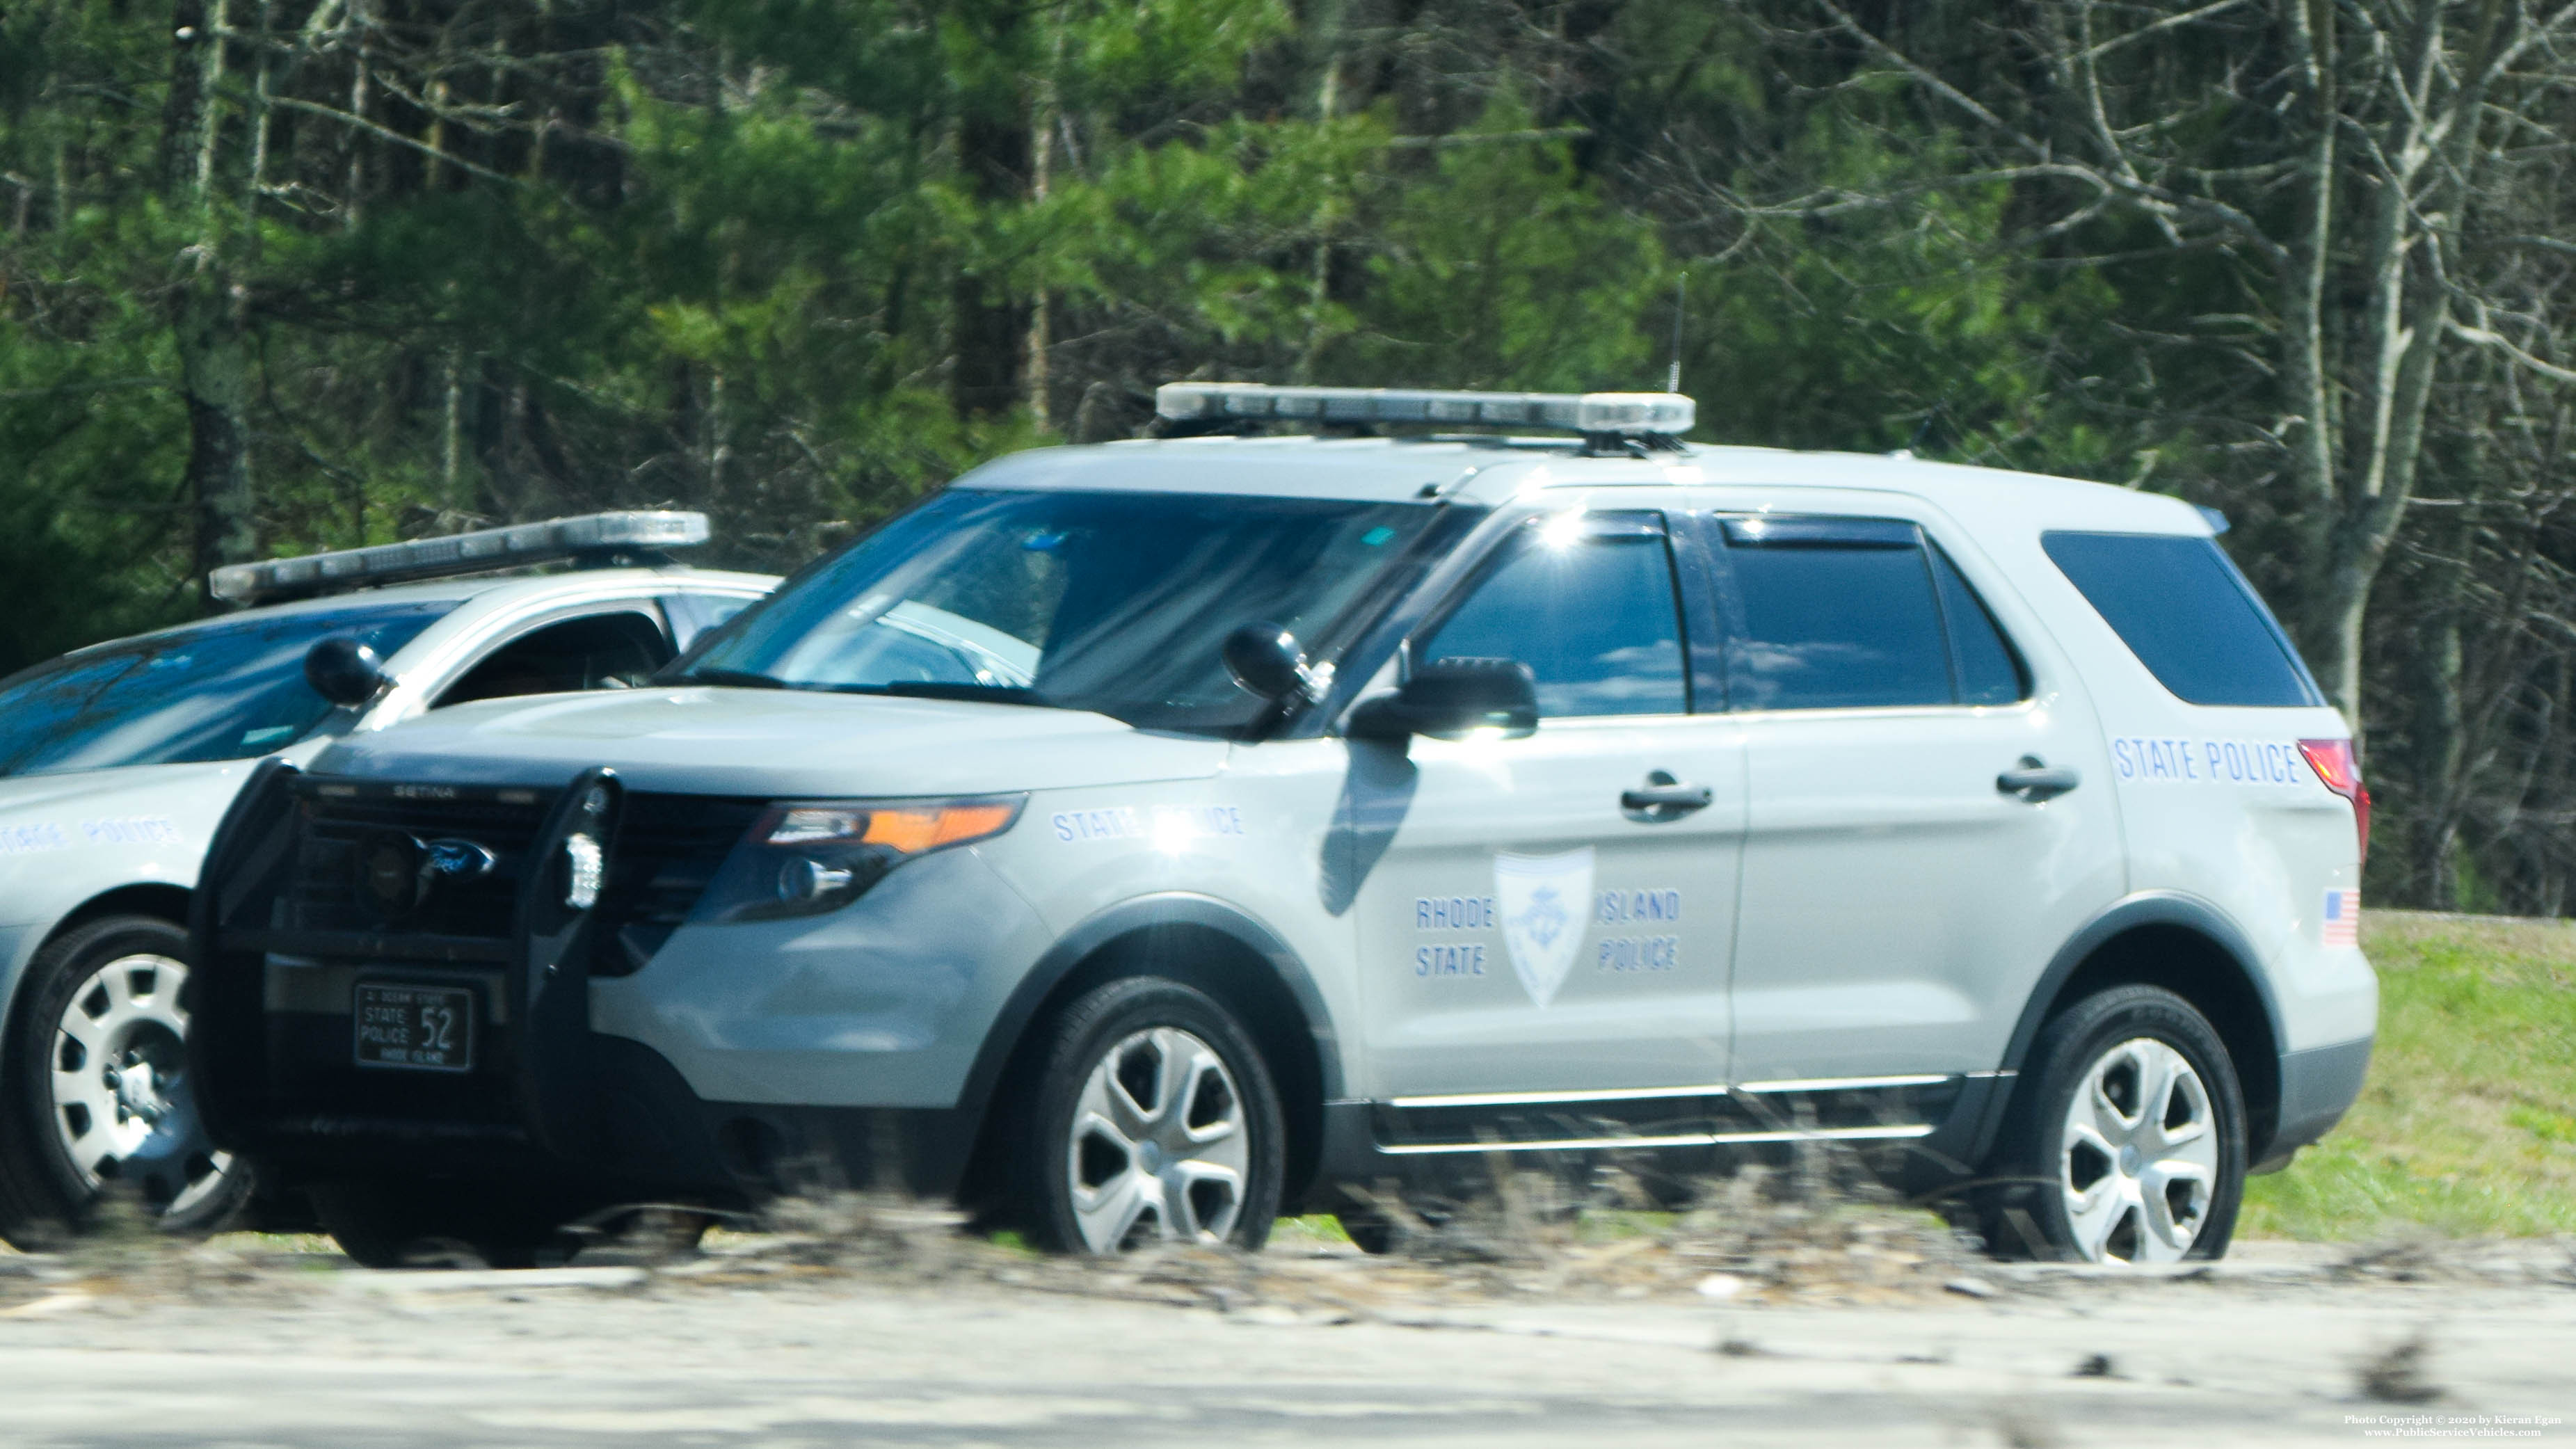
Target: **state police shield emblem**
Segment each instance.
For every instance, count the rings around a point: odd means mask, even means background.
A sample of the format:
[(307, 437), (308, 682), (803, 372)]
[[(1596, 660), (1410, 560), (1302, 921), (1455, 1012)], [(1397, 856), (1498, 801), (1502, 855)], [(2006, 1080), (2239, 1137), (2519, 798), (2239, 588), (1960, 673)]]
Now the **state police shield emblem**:
[(1508, 953), (1515, 972), (1534, 1003), (1546, 1007), (1563, 984), (1580, 951), (1593, 902), (1594, 850), (1589, 847), (1545, 857), (1498, 853), (1494, 859), (1494, 877), (1499, 916)]

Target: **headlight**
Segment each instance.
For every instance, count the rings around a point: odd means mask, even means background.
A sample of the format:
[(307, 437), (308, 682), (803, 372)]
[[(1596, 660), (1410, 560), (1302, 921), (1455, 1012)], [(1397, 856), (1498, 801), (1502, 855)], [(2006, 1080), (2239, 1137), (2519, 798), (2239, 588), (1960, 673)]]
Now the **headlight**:
[(692, 917), (699, 921), (745, 921), (787, 918), (830, 912), (854, 901), (897, 866), (920, 855), (996, 836), (1013, 827), (1025, 803), (1025, 796), (949, 800), (778, 804), (762, 814), (710, 883)]

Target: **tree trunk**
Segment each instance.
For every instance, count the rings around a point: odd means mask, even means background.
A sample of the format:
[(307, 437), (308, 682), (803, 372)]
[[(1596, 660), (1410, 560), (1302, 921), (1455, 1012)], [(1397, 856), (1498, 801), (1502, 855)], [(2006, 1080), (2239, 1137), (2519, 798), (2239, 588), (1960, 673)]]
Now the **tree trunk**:
[[(993, 212), (1025, 207), (1030, 197), (1033, 165), (1030, 98), (1025, 91), (1027, 67), (1012, 62), (1026, 50), (1031, 13), (1014, 4), (988, 6), (978, 18), (984, 54), (977, 72), (964, 80), (957, 139), (959, 168), (979, 204)], [(1022, 402), (1031, 316), (1027, 300), (1011, 294), (1009, 278), (962, 268), (952, 282), (952, 402), (962, 416), (989, 416), (1006, 412)]]
[[(1027, 302), (1009, 295), (1004, 279), (961, 270), (952, 289), (955, 364), (951, 383), (953, 403), (962, 415), (990, 415), (1006, 412), (1020, 402), (1030, 317)], [(1025, 115), (970, 115), (960, 124), (960, 158), (980, 201), (996, 208), (1026, 201), (1031, 139)]]
[(181, 364), (182, 395), (189, 415), (190, 441), (186, 480), (196, 517), (195, 566), (201, 576), (218, 565), (254, 559), (258, 543), (247, 447), (246, 417), (250, 364), (245, 325), (245, 293), (222, 275), (221, 267), (209, 263), (181, 290), (176, 306), (175, 339)]
[(171, 321), (191, 439), (183, 482), (194, 513), (193, 563), (200, 578), (215, 566), (255, 558), (258, 544), (248, 456), (246, 419), (250, 365), (247, 337), (247, 291), (230, 274), (224, 243), (225, 222), (213, 188), (222, 122), (216, 96), (225, 69), (226, 0), (178, 0), (173, 13), (173, 66), (160, 147), (163, 190), (174, 212), (196, 216), (198, 240), (186, 259), (191, 272), (173, 292)]
[(2406, 862), (2417, 901), (2432, 909), (2455, 909), (2457, 874), (2455, 864), (2463, 786), (2466, 720), (2461, 688), (2464, 656), (2462, 627), (2475, 529), (2456, 514), (2442, 538), (2430, 540), (2432, 557), (2415, 602), (2419, 624), (2412, 668), (2411, 770), (2418, 792), (2409, 845), (2412, 858)]

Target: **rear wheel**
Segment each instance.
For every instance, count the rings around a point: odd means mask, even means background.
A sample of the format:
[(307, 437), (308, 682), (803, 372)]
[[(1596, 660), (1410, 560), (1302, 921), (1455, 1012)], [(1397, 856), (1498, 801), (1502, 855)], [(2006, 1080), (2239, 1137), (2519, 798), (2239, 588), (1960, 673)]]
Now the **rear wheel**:
[(1035, 1093), (1010, 1163), (1026, 1216), (1048, 1247), (1104, 1255), (1160, 1242), (1225, 1243), (1251, 1250), (1265, 1241), (1279, 1207), (1284, 1159), (1282, 1116), (1269, 1071), (1249, 1036), (1222, 1005), (1195, 989), (1159, 977), (1113, 981), (1076, 1000), (1058, 1019), (1046, 1039)]
[(321, 1225), (349, 1257), (368, 1268), (451, 1265), (467, 1253), (492, 1268), (526, 1268), (569, 1259), (579, 1242), (562, 1228), (567, 1215), (548, 1208), (497, 1198), (491, 1190), (441, 1183), (371, 1181), (312, 1186), (307, 1192)]
[(2232, 1063), (2212, 1026), (2186, 1000), (2161, 988), (2124, 985), (2084, 999), (2047, 1025), (2033, 1051), (2034, 1072), (2014, 1106), (2000, 1176), (2010, 1180), (1990, 1204), (1986, 1226), (1989, 1245), (2090, 1262), (2151, 1263), (2222, 1257), (2232, 1235), (2243, 1191), (2246, 1133), (2241, 1089)]
[(183, 1048), (190, 1021), (181, 997), (188, 975), (185, 932), (165, 920), (119, 915), (91, 922), (46, 945), (32, 963), (0, 1057), (6, 1100), (0, 1100), (0, 1236), (16, 1241), (83, 1224), (109, 1190), (128, 1190), (157, 1225), (177, 1232), (212, 1232), (234, 1216), (250, 1193), (248, 1170), (210, 1143), (196, 1108)]

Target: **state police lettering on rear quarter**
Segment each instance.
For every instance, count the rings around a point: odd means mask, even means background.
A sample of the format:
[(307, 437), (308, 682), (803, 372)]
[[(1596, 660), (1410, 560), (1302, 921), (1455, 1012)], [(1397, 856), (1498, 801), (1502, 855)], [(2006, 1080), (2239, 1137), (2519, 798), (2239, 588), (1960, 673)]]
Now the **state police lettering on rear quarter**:
[(2120, 736), (2111, 741), (2114, 766), (2122, 780), (2298, 786), (2315, 780), (2294, 743), (2255, 740), (2163, 738)]

